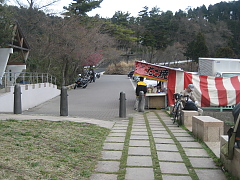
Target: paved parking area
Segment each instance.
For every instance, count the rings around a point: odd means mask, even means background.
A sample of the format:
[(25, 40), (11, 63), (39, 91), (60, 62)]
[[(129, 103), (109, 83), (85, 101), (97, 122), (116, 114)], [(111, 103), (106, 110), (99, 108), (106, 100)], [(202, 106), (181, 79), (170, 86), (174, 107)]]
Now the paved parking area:
[[(125, 75), (102, 75), (99, 80), (97, 78), (95, 83), (89, 83), (86, 89), (78, 88), (74, 90), (74, 89), (68, 91), (68, 116), (87, 118), (91, 118), (103, 120), (119, 120), (119, 113), (120, 93), (124, 92), (126, 96), (126, 103), (127, 115), (131, 114), (135, 112), (133, 108), (135, 100), (135, 95), (134, 88), (132, 84), (130, 79)], [(42, 104), (38, 106), (23, 112), (23, 114), (30, 115), (30, 114), (47, 115), (60, 116), (60, 96), (57, 97)]]

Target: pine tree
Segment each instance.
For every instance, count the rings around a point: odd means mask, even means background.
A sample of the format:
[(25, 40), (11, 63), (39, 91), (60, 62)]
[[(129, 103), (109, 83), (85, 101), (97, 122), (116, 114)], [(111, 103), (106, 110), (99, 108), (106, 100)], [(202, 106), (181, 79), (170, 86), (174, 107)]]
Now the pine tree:
[(100, 7), (100, 3), (101, 4), (103, 0), (97, 0), (99, 1), (91, 0), (72, 0), (74, 1), (69, 7), (65, 7), (63, 8), (69, 11), (63, 14), (66, 15), (79, 15), (84, 16), (88, 15), (86, 13), (91, 11), (96, 8)]

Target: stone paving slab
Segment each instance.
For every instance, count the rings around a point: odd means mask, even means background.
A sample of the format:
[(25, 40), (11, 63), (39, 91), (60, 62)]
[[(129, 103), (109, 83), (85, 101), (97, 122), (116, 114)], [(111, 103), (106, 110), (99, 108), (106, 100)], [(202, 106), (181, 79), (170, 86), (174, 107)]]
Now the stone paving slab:
[(114, 126), (115, 128), (115, 126), (122, 127), (128, 127), (128, 122), (124, 123), (117, 122)]
[(125, 143), (104, 143), (103, 148), (103, 149), (114, 150), (123, 150), (124, 144)]
[(126, 133), (109, 133), (108, 137), (109, 136), (116, 136), (125, 137)]
[(102, 151), (102, 159), (118, 160), (120, 160), (122, 155), (122, 151)]
[(173, 126), (168, 126), (168, 127), (171, 131), (174, 130), (179, 130), (185, 132), (186, 132), (186, 131), (179, 127), (176, 127), (175, 125)]
[(158, 143), (163, 144), (174, 144), (174, 141), (171, 139), (164, 139), (158, 138), (154, 138), (155, 143), (158, 144)]
[(177, 132), (173, 132), (173, 135), (177, 137), (192, 137), (190, 134), (186, 133)]
[(150, 156), (128, 156), (127, 161), (127, 166), (148, 166), (152, 167), (152, 157)]
[(148, 135), (148, 132), (142, 132), (134, 131), (130, 133), (133, 135)]
[(170, 129), (173, 134), (174, 132), (177, 133), (186, 133), (186, 131), (181, 129), (174, 129), (172, 130)]
[(161, 131), (165, 131), (167, 130), (163, 127), (159, 125), (150, 125), (151, 130), (154, 131), (158, 130)]
[(108, 142), (124, 142), (125, 141), (125, 137), (109, 137), (111, 136), (107, 137), (105, 141)]
[(119, 167), (120, 163), (119, 161), (98, 161), (97, 167), (96, 170), (98, 172), (117, 172), (119, 171)]
[(165, 130), (159, 130), (157, 131), (152, 131), (152, 134), (164, 134), (169, 135), (169, 133)]
[(112, 133), (126, 133), (127, 131), (128, 130), (123, 130), (119, 129), (121, 130), (117, 129), (115, 130), (111, 130)]
[(179, 141), (186, 141), (184, 142), (189, 141), (194, 141), (196, 140), (192, 137), (177, 137), (175, 138)]
[(208, 170), (202, 169), (195, 169), (195, 171), (197, 174), (199, 178), (199, 180), (227, 180), (226, 176), (225, 176), (221, 170), (216, 170), (206, 169)]
[(189, 158), (189, 159), (191, 163), (194, 168), (218, 168), (215, 164), (213, 160), (211, 159), (213, 158)]
[(132, 135), (131, 134), (130, 139), (141, 140), (149, 140), (149, 137), (148, 136), (136, 135)]
[(166, 131), (166, 129), (161, 127), (162, 128), (158, 128), (154, 127), (150, 129), (153, 131), (160, 131), (158, 130), (162, 131)]
[(114, 130), (127, 130), (127, 126), (115, 126), (111, 129)]
[(150, 147), (129, 147), (128, 152), (129, 155), (151, 155)]
[(178, 151), (177, 146), (173, 144), (156, 144), (156, 150), (159, 151)]
[(159, 121), (150, 121), (148, 122), (150, 126), (158, 126), (163, 127), (162, 123)]
[(180, 163), (164, 162), (159, 162), (161, 171), (162, 173), (171, 174), (189, 174), (187, 169), (184, 163)]
[(129, 146), (145, 146), (149, 147), (150, 145), (149, 141), (147, 140), (130, 140)]
[(126, 173), (125, 180), (154, 180), (154, 173), (152, 168), (126, 168)]
[(202, 157), (209, 157), (209, 156), (205, 150), (203, 149), (191, 149), (183, 148), (187, 156), (191, 156)]
[(180, 154), (181, 153), (175, 152), (157, 152), (158, 158), (160, 161), (177, 161), (181, 162), (179, 161), (183, 162), (183, 160)]
[(193, 179), (189, 176), (179, 176), (167, 175), (163, 175), (162, 178), (164, 180), (191, 180)]
[(166, 138), (171, 139), (171, 136), (168, 134), (157, 134), (153, 133), (153, 137), (162, 138)]
[(148, 128), (145, 126), (147, 125), (134, 125), (133, 124), (132, 129), (139, 129), (140, 130)]
[(117, 180), (117, 175), (115, 174), (106, 174), (94, 173), (96, 174), (92, 174), (90, 178), (90, 180)]
[(133, 125), (146, 125), (145, 120), (137, 121), (134, 120), (132, 124)]
[(136, 128), (132, 128), (132, 132), (147, 132), (147, 129), (146, 128), (142, 129)]
[(200, 144), (197, 142), (180, 142), (181, 146), (183, 147), (187, 147), (198, 148), (202, 148), (201, 144)]

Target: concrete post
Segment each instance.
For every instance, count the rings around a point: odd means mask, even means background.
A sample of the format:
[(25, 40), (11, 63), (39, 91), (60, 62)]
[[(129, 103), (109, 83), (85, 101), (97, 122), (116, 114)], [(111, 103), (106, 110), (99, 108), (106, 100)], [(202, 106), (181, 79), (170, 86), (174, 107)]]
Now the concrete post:
[(124, 118), (126, 118), (126, 103), (125, 92), (121, 92), (120, 94), (120, 98), (119, 101), (120, 99), (119, 113), (119, 117)]
[(144, 112), (145, 102), (144, 92), (142, 91), (140, 91), (139, 96), (139, 101), (138, 108), (138, 112)]
[(20, 85), (15, 85), (14, 88), (14, 114), (22, 114), (22, 110), (21, 95), (21, 89)]
[(61, 89), (61, 93), (60, 106), (60, 116), (68, 116), (68, 100), (67, 95), (68, 97), (67, 91), (67, 87), (63, 86)]

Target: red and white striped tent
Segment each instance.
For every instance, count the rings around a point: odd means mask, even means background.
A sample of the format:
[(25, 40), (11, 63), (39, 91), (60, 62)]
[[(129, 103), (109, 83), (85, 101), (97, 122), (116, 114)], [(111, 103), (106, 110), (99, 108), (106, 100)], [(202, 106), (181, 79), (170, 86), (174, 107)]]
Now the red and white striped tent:
[(178, 69), (162, 66), (152, 64), (139, 61), (136, 61), (135, 66), (135, 72), (134, 74), (159, 81), (167, 81), (167, 85), (168, 105), (174, 104), (173, 94), (181, 92), (182, 90), (186, 88), (188, 84), (193, 84), (195, 87), (194, 94), (201, 107), (222, 106), (231, 106), (236, 104), (240, 102), (240, 76), (230, 77), (218, 77), (197, 75), (183, 71)]

